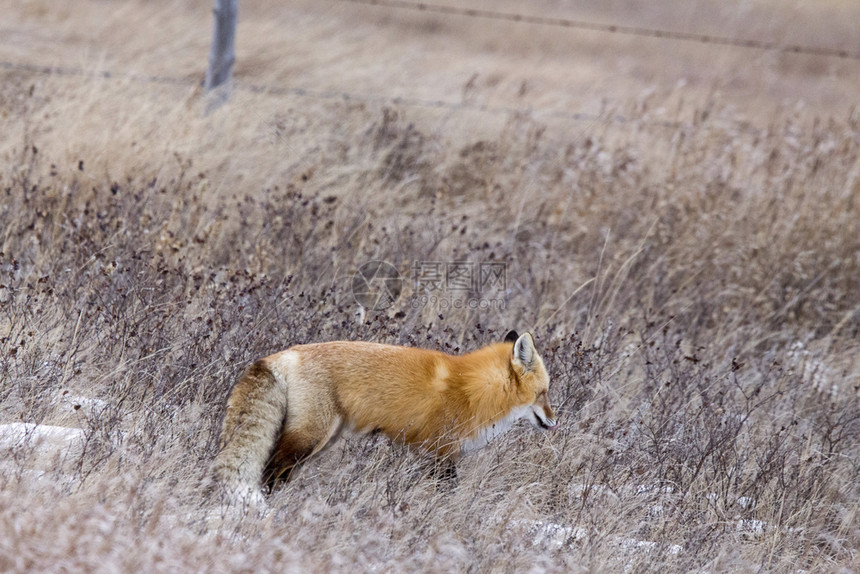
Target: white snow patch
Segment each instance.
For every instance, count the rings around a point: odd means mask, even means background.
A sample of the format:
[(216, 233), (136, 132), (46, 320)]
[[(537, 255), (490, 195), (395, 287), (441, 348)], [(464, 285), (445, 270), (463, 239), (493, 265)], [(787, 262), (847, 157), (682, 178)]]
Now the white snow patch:
[(0, 425), (0, 449), (15, 449), (25, 447), (32, 447), (35, 453), (41, 456), (54, 456), (59, 454), (64, 455), (81, 452), (85, 441), (83, 429), (46, 425), (40, 425), (29, 423), (11, 423)]
[[(556, 550), (572, 543), (584, 541), (588, 535), (587, 529), (581, 527), (567, 526), (551, 522), (538, 520), (515, 520), (510, 525), (523, 527), (533, 538), (531, 542), (533, 546), (544, 545)], [(610, 537), (611, 543), (616, 545), (622, 550), (635, 553), (650, 553), (661, 548), (657, 542), (632, 538)], [(671, 555), (678, 555), (683, 550), (680, 545), (673, 544), (664, 547), (666, 552)]]
[[(642, 540), (631, 538), (618, 539), (618, 543), (622, 550), (646, 553), (650, 553), (659, 548), (658, 542)], [(682, 551), (682, 547), (679, 545), (670, 545), (666, 547), (666, 551), (672, 555), (677, 555)]]
[(658, 485), (656, 484), (648, 485), (643, 484), (636, 487), (635, 491), (636, 495), (657, 493), (662, 494), (670, 494), (674, 492), (674, 486), (670, 485)]
[(58, 484), (64, 486), (70, 486), (77, 482), (76, 478), (66, 473), (60, 472), (56, 470), (48, 471), (28, 468), (24, 468), (12, 461), (5, 461), (0, 464), (0, 477), (8, 479), (12, 479), (16, 476), (20, 480), (29, 484)]
[(738, 521), (736, 528), (737, 531), (743, 534), (755, 536), (759, 536), (763, 535), (767, 527), (767, 522), (754, 519), (743, 519)]
[(579, 527), (572, 527), (560, 525), (555, 523), (536, 520), (517, 520), (513, 524), (525, 527), (529, 534), (533, 536), (532, 545), (536, 546), (544, 544), (554, 549), (559, 549), (571, 542), (575, 542), (583, 540), (587, 534), (586, 529)]
[(29, 481), (36, 482), (47, 480), (49, 477), (47, 471), (29, 469), (23, 468), (11, 462), (3, 462), (0, 466), (0, 476), (7, 477), (18, 476)]

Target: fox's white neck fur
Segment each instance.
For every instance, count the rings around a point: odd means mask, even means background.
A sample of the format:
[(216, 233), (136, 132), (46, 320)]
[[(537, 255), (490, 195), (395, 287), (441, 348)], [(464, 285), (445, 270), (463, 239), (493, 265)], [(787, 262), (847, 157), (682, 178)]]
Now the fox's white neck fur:
[(503, 418), (479, 430), (476, 436), (462, 440), (461, 445), (461, 452), (466, 454), (482, 448), (494, 438), (503, 434), (510, 430), (516, 421), (526, 416), (531, 412), (531, 405), (525, 405), (514, 408)]

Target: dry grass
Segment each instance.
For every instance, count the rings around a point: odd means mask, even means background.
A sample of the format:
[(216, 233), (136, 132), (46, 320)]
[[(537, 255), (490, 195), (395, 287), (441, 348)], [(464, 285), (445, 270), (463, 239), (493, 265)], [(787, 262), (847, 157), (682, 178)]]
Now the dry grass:
[[(247, 5), (237, 75), (246, 81), (513, 106), (539, 105), (552, 110), (606, 106), (650, 121), (594, 124), (521, 115), (237, 93), (231, 105), (205, 118), (195, 89), (2, 70), (0, 206), (0, 423), (26, 422), (83, 429), (70, 451), (29, 440), (0, 443), (0, 570), (101, 570), (668, 571), (847, 571), (860, 569), (860, 419), (858, 345), (860, 330), (860, 118), (847, 112), (851, 92), (824, 97), (820, 84), (852, 87), (857, 63), (812, 59), (808, 68), (762, 57), (728, 81), (705, 77), (681, 87), (667, 80), (674, 67), (694, 69), (707, 50), (667, 58), (666, 48), (550, 33), (539, 50), (509, 25), (469, 33), (464, 22), (362, 12), (357, 6), (257, 3)], [(236, 375), (249, 360), (296, 343), (337, 339), (372, 340), (450, 350), (471, 349), (503, 336), (509, 328), (533, 329), (553, 379), (551, 392), (564, 429), (550, 436), (518, 428), (462, 462), (456, 489), (438, 493), (420, 456), (382, 439), (346, 438), (307, 465), (295, 480), (269, 496), (270, 514), (238, 520), (200, 493), (215, 447), (223, 402)], [(104, 3), (78, 3), (80, 11), (47, 10), (42, 2), (7, 7), (17, 34), (0, 43), (0, 59), (199, 77), (209, 35), (205, 2), (118, 3), (103, 17)], [(410, 283), (395, 307), (357, 319), (350, 274), (371, 258), (391, 261), (408, 277), (413, 261), (502, 261), (508, 264), (504, 309), (464, 310), (414, 306)], [(630, 75), (585, 88), (582, 77), (562, 71), (567, 60), (589, 79), (604, 71), (599, 57), (633, 62)], [(118, 24), (130, 20), (152, 32), (128, 38)], [(779, 28), (750, 15), (745, 32)], [(851, 11), (850, 4), (833, 2), (818, 17)], [(723, 72), (745, 56), (721, 51)], [(278, 47), (292, 41), (294, 58), (284, 60)]]

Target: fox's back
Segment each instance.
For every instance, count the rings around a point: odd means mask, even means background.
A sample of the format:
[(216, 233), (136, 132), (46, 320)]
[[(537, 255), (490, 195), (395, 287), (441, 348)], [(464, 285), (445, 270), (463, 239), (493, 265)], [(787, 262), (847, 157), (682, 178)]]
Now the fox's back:
[(444, 399), (440, 394), (449, 391), (447, 381), (452, 357), (435, 351), (364, 342), (337, 342), (296, 345), (283, 352), (267, 357), (266, 361), (274, 371), (289, 379), (289, 386), (303, 396), (294, 398), (307, 405), (316, 401), (333, 401), (344, 421), (357, 430), (372, 430), (378, 428), (388, 431), (387, 427), (425, 427), (439, 410)]
[(331, 342), (299, 345), (265, 359), (275, 368), (287, 364), (291, 376), (312, 381), (316, 384), (335, 387), (341, 392), (350, 393), (372, 388), (380, 392), (390, 386), (400, 388), (419, 385), (436, 376), (437, 366), (451, 358), (440, 352), (373, 343), (335, 341)]

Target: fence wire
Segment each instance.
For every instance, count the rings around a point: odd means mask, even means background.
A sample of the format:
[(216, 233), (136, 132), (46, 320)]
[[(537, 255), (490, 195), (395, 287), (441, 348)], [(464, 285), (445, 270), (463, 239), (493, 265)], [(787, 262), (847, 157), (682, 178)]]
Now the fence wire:
[(338, 0), (345, 3), (366, 5), (447, 15), (559, 27), (601, 32), (708, 44), (795, 54), (802, 54), (853, 60), (860, 60), (860, 51), (853, 51), (845, 49), (787, 44), (751, 39), (745, 39), (703, 34), (665, 30), (643, 27), (600, 23), (559, 17), (530, 15), (483, 9), (431, 4), (423, 2), (414, 3), (401, 0)]
[[(233, 81), (230, 89), (234, 91), (275, 96), (295, 96), (318, 100), (339, 101), (348, 102), (352, 101), (384, 105), (465, 111), (510, 116), (524, 116), (566, 120), (599, 124), (632, 124), (668, 128), (676, 128), (692, 125), (688, 122), (632, 117), (621, 114), (603, 113), (572, 112), (529, 107), (527, 108), (491, 105), (471, 102), (460, 102), (393, 96), (384, 96), (335, 90), (325, 90), (252, 84)], [(195, 88), (204, 86), (202, 80), (155, 75), (146, 75), (106, 70), (89, 70), (77, 67), (46, 66), (6, 61), (0, 61), (0, 68), (39, 74), (103, 80), (123, 80), (135, 82)]]

